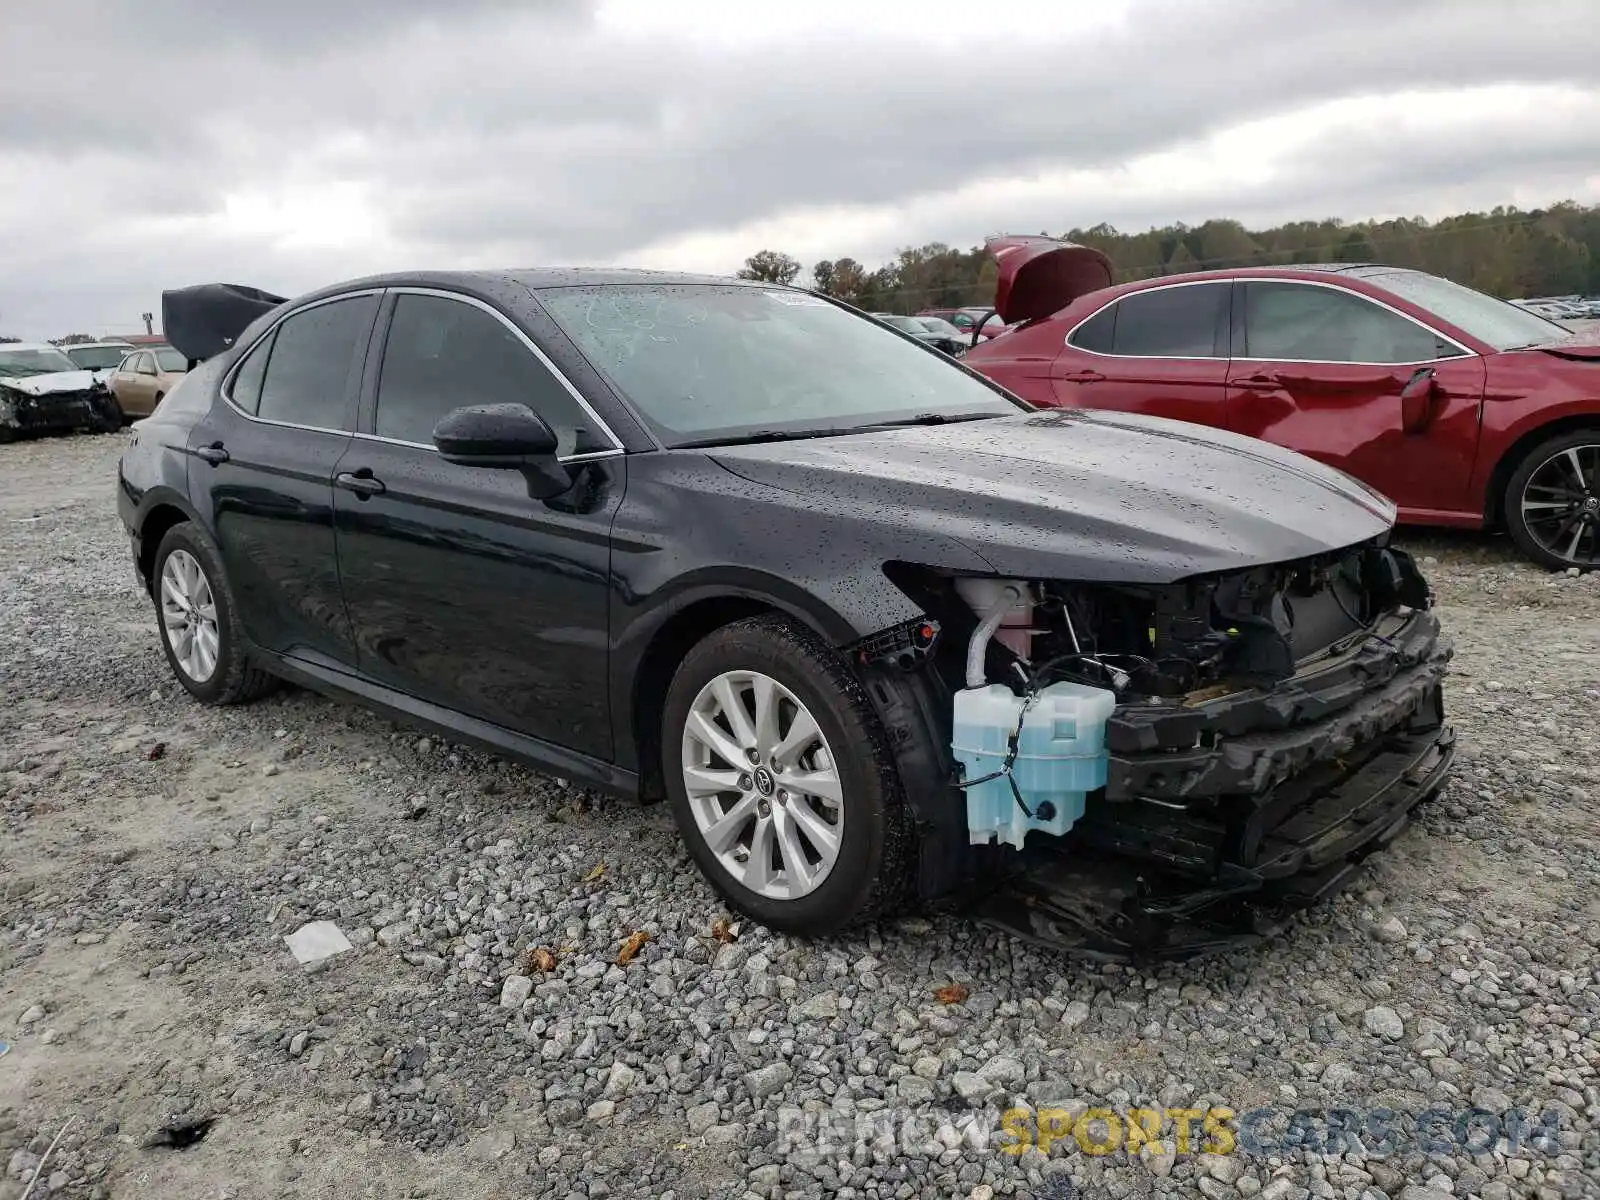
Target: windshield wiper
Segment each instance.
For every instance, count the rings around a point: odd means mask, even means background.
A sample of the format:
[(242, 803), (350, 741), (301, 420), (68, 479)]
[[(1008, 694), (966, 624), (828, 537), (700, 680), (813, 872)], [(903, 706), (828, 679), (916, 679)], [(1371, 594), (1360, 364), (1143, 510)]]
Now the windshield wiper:
[(878, 429), (911, 426), (930, 426), (997, 418), (1008, 414), (987, 412), (981, 413), (957, 413), (951, 414), (934, 412), (919, 414), (905, 418), (874, 423), (862, 428), (871, 429)]
[(791, 430), (759, 430), (736, 434), (685, 441), (674, 443), (673, 448), (695, 448), (749, 444), (845, 435), (862, 432), (866, 427), (826, 427), (813, 429)]

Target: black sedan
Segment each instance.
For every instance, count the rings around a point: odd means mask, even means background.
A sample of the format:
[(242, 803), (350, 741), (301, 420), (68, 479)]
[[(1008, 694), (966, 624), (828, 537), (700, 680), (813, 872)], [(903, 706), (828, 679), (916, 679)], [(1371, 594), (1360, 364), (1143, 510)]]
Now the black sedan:
[(968, 346), (970, 339), (952, 324), (937, 317), (906, 316), (883, 312), (870, 314), (881, 321), (927, 345), (953, 356), (962, 354)]
[(213, 284), (166, 294), (164, 328), (195, 367), (136, 430), (119, 466), (119, 505), (173, 674), (201, 703), (242, 703), (287, 678), (613, 793), (667, 801), (704, 875), (735, 907), (777, 928), (817, 935), (912, 902), (958, 901), (1026, 937), (1094, 953), (1184, 953), (1259, 937), (1278, 915), (1338, 887), (1446, 778), (1452, 750), (1440, 693), (1449, 648), (1414, 565), (1388, 544), (1395, 508), (1358, 482), (1294, 453), (1211, 429), (1117, 413), (1035, 412), (953, 360), (819, 295), (762, 283), (625, 271), (394, 274), (344, 283), (292, 300)]

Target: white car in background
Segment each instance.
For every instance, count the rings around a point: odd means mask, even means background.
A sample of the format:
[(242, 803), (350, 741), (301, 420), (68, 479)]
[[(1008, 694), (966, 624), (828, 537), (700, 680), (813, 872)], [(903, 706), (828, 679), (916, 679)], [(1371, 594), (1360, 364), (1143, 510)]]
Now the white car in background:
[(34, 432), (61, 432), (79, 429), (107, 432), (122, 428), (122, 419), (105, 387), (97, 381), (94, 371), (81, 367), (57, 346), (47, 343), (19, 343), (0, 343), (0, 442), (12, 441), (22, 434)]
[(60, 348), (78, 367), (92, 371), (97, 382), (105, 383), (110, 375), (128, 355), (134, 353), (137, 348), (130, 343), (112, 340), (65, 345)]

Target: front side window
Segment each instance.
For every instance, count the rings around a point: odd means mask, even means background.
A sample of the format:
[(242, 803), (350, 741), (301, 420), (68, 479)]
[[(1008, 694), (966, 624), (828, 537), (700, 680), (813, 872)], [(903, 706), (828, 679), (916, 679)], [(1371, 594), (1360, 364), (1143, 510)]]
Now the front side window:
[(540, 415), (557, 435), (557, 456), (611, 448), (607, 440), (570, 392), (507, 324), (491, 313), (466, 302), (438, 296), (403, 293), (398, 297), (385, 344), (378, 388), (374, 431), (381, 437), (432, 446), (434, 429), (441, 418), (457, 407), (513, 403), (525, 405)]
[(1240, 357), (1261, 360), (1287, 360), (1345, 363), (1400, 364), (1435, 360), (1445, 352), (1437, 336), (1409, 319), (1343, 289), (1288, 282), (1250, 282), (1245, 285), (1245, 347)]
[(698, 283), (693, 285), (619, 285), (546, 289), (539, 300), (589, 360), (634, 407), (666, 446), (772, 435), (808, 436), (853, 431), (873, 425), (1011, 415), (1019, 406), (944, 355), (933, 354), (869, 320), (815, 296), (778, 289)]
[(133, 359), (129, 369), (135, 374), (153, 374), (154, 370), (151, 355), (142, 351)]
[(293, 314), (278, 325), (260, 391), (258, 414), (264, 419), (316, 428), (337, 430), (344, 426), (348, 382), (357, 347), (368, 335), (376, 298), (368, 295), (322, 303)]

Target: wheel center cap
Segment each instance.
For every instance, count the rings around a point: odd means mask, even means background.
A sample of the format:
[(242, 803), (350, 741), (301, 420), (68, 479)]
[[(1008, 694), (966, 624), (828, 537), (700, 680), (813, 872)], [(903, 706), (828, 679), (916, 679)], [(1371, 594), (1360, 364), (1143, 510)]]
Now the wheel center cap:
[(775, 790), (775, 779), (770, 770), (764, 766), (758, 766), (753, 773), (754, 782), (757, 790), (762, 796), (771, 796)]
[(1589, 497), (1583, 503), (1583, 510), (1590, 511), (1600, 510), (1600, 498), (1594, 497)]

